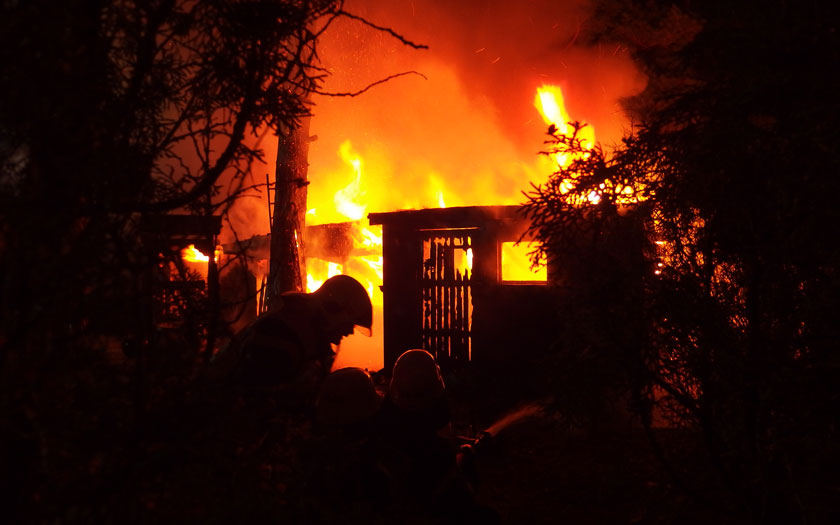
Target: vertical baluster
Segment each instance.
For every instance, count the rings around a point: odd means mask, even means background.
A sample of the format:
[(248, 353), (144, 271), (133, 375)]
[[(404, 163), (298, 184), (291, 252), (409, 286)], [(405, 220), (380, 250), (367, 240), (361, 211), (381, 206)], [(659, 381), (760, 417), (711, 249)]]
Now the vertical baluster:
[[(462, 292), (463, 330), (463, 352), (466, 361), (469, 361), (469, 336), (470, 311), (469, 304), (469, 291), (471, 275), (471, 269), (467, 268), (464, 275), (464, 282)], [(465, 255), (471, 246), (471, 240), (469, 236), (464, 237)]]
[(442, 316), (441, 347), (441, 352), (448, 358), (449, 354), (448, 343), (448, 334), (447, 334), (449, 319), (448, 286), (447, 286), (450, 275), (448, 264), (448, 248), (449, 238), (445, 236), (442, 240), (442, 248), (440, 252), (441, 259), (442, 281), (441, 287), (442, 301)]
[(432, 237), (432, 248), (429, 257), (433, 263), (430, 268), (432, 272), (432, 279), (430, 284), (432, 285), (432, 331), (429, 343), (430, 345), (429, 351), (433, 354), (437, 355), (438, 312), (440, 305), (438, 299), (438, 257), (437, 255), (438, 251), (437, 238)]
[[(470, 357), (467, 348), (469, 334), (468, 334), (470, 318), (470, 312), (467, 303), (467, 295), (469, 286), (470, 274), (469, 268), (464, 270), (464, 277), (461, 284), (461, 351), (464, 356), (464, 361), (469, 361)], [(464, 253), (465, 257), (470, 245), (470, 240), (469, 236), (464, 236)]]
[[(422, 317), (422, 326), (420, 340), (420, 345), (424, 348), (428, 347), (429, 329), (429, 319), (430, 315), (429, 308), (429, 268), (426, 263), (426, 259), (423, 259), (422, 274), (420, 280), (420, 291), (421, 299), (423, 302), (421, 313)], [(427, 241), (426, 239), (423, 239), (424, 248)]]
[(463, 313), (461, 301), (461, 291), (462, 275), (460, 271), (458, 271), (455, 277), (456, 283), (454, 287), (455, 323), (453, 337), (454, 338), (453, 345), (458, 361), (462, 361), (462, 319)]
[(443, 275), (442, 254), (443, 244), (441, 238), (436, 238), (437, 247), (435, 263), (436, 273), (436, 281), (435, 285), (437, 322), (435, 328), (435, 347), (436, 357), (440, 359), (441, 345), (441, 336), (443, 324), (443, 306), (442, 283)]
[(438, 253), (439, 275), (439, 293), (440, 315), (438, 347), (439, 356), (447, 355), (446, 348), (445, 330), (446, 328), (446, 291), (445, 284), (447, 276), (445, 260), (446, 254), (446, 237), (441, 237)]

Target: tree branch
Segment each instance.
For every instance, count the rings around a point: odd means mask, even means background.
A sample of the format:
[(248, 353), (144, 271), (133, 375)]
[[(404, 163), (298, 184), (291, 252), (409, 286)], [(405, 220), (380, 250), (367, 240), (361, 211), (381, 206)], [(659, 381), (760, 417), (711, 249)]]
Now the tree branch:
[(417, 44), (405, 38), (389, 28), (377, 25), (361, 17), (345, 11), (339, 10), (337, 15), (346, 17), (359, 22), (379, 31), (385, 32), (397, 39), (402, 43), (416, 49), (428, 49), (428, 46), (424, 44)]
[(314, 90), (313, 93), (325, 96), (338, 97), (353, 97), (361, 94), (380, 84), (382, 84), (392, 79), (412, 74), (417, 75), (428, 81), (426, 76), (414, 70), (395, 74), (394, 74), (374, 82), (359, 90), (354, 92), (341, 92), (337, 93), (325, 92), (318, 90)]

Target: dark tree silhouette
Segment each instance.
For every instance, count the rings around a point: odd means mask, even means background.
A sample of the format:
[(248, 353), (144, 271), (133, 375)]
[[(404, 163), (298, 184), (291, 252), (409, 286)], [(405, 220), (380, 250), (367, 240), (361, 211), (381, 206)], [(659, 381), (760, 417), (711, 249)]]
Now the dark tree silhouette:
[[(647, 426), (668, 419), (673, 426), (691, 429), (718, 475), (713, 480), (682, 476), (687, 487), (708, 496), (714, 492), (733, 511), (759, 521), (821, 522), (831, 516), (827, 472), (837, 467), (838, 387), (831, 377), (837, 374), (840, 251), (830, 232), (840, 217), (833, 201), (838, 190), (838, 103), (835, 94), (840, 84), (837, 32), (825, 5), (787, 2), (673, 3), (600, 1), (589, 38), (626, 44), (651, 78), (647, 91), (626, 104), (637, 123), (620, 145), (587, 151), (572, 137), (551, 136), (551, 148), (583, 155), (569, 166), (559, 170), (548, 184), (532, 189), (526, 206), (547, 253), (579, 261), (581, 279), (573, 284), (594, 314), (579, 326), (580, 343), (606, 365), (619, 369), (632, 392), (636, 410)], [(648, 253), (649, 267), (640, 273), (633, 259), (605, 258), (615, 240), (616, 222), (632, 217), (660, 247), (653, 253), (640, 244), (637, 253)], [(598, 205), (581, 204), (593, 192), (601, 198)], [(573, 181), (570, 193), (560, 191), (561, 180)], [(591, 242), (580, 247), (581, 229)]]
[[(218, 317), (219, 290), (209, 289), (209, 299), (188, 300), (179, 325), (162, 327), (153, 317), (156, 278), (167, 256), (147, 235), (160, 214), (222, 215), (253, 182), (250, 167), (263, 157), (259, 136), (283, 126), (290, 129), (310, 113), (308, 99), (328, 73), (317, 62), (317, 40), (335, 18), (345, 16), (391, 33), (345, 11), (340, 0), (255, 0), (45, 1), (3, 2), (0, 8), (0, 360), (0, 456), (7, 519), (25, 521), (144, 521), (156, 512), (170, 518), (242, 521), (236, 505), (276, 518), (285, 503), (281, 493), (256, 486), (260, 464), (208, 452), (212, 439), (198, 433), (198, 412), (189, 408), (197, 393), (198, 356), (213, 352), (213, 320)], [(240, 487), (223, 488), (238, 476)]]

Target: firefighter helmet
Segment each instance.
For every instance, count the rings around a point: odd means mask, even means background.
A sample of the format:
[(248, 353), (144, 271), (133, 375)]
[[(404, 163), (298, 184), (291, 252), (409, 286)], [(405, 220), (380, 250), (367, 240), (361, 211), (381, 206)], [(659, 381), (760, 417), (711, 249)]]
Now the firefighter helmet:
[(327, 376), (321, 387), (316, 400), (316, 417), (322, 423), (328, 425), (346, 425), (360, 422), (370, 418), (378, 411), (383, 397), (377, 392), (369, 374), (360, 368), (352, 367), (346, 367), (335, 371)]
[(394, 366), (389, 389), (389, 396), (394, 405), (400, 408), (410, 410), (421, 410), (429, 407), (439, 400), (443, 394), (445, 387), (439, 367), (434, 358), (428, 351), (420, 349), (411, 349), (400, 355)]
[(370, 298), (364, 286), (355, 279), (346, 275), (335, 275), (324, 282), (319, 289), (313, 292), (323, 303), (327, 309), (335, 311), (344, 311), (350, 317), (350, 321), (367, 336), (371, 336), (372, 316), (372, 306)]

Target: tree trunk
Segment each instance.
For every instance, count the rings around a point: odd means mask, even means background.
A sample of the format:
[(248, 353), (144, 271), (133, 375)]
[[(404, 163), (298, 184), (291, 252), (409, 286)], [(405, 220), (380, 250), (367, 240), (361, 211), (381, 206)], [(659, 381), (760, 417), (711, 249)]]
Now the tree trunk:
[(303, 263), (303, 230), (305, 221), (308, 165), (309, 131), (309, 117), (303, 117), (298, 126), (281, 130), (279, 134), (275, 182), (274, 207), (271, 228), (270, 261), (269, 274), (266, 292), (265, 310), (271, 309), (278, 301), (280, 295), (287, 291), (303, 291), (305, 270)]

